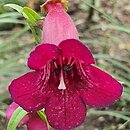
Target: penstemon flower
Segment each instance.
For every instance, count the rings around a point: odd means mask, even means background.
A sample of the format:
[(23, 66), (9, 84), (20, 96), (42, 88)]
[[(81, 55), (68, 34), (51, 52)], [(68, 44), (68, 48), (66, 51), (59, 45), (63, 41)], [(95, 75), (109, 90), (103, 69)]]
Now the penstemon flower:
[(88, 47), (83, 44), (79, 40), (78, 34), (73, 22), (69, 16), (65, 11), (60, 1), (61, 0), (53, 0), (46, 3), (45, 8), (48, 13), (45, 19), (43, 29), (42, 43), (39, 45), (32, 51), (28, 60), (28, 65), (30, 69), (34, 70), (12, 81), (9, 87), (10, 94), (14, 102), (15, 102), (29, 112), (35, 112), (43, 108), (45, 108), (47, 119), (50, 125), (57, 130), (70, 130), (82, 124), (85, 118), (86, 114), (86, 104), (94, 107), (101, 108), (111, 105), (117, 101), (120, 97), (122, 93), (122, 85), (116, 80), (108, 74), (93, 65), (95, 62), (91, 52)]
[[(42, 120), (38, 115), (37, 113), (30, 113), (24, 117), (20, 122), (18, 126), (20, 127), (21, 126), (25, 124), (27, 125), (27, 129), (30, 130), (48, 130), (47, 127), (47, 126), (46, 122), (42, 121)], [(8, 107), (8, 108), (6, 112), (6, 116), (9, 121), (11, 117), (14, 112), (19, 106), (19, 105), (14, 102)]]

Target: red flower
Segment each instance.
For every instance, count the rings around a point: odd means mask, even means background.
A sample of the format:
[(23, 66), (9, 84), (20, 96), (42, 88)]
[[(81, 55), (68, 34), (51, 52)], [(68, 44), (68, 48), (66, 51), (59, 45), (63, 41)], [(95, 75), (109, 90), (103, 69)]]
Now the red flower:
[(28, 66), (35, 71), (30, 72), (14, 80), (9, 87), (10, 92), (13, 100), (27, 111), (30, 112), (36, 112), (44, 107), (47, 117), (49, 124), (53, 127), (58, 130), (69, 130), (80, 125), (84, 121), (86, 114), (86, 105), (94, 106), (99, 108), (108, 106), (112, 104), (119, 99), (122, 93), (122, 85), (108, 74), (105, 72), (92, 65), (95, 63), (94, 59), (89, 49), (79, 41), (76, 29), (72, 21), (63, 9), (60, 3), (52, 5), (49, 4), (48, 9), (49, 12), (46, 18), (44, 23), (43, 36), (43, 43), (35, 48), (35, 50), (31, 52), (30, 56), (28, 60)]
[[(45, 6), (46, 10), (48, 11), (48, 15), (46, 17), (43, 25), (42, 42), (44, 43), (48, 43), (57, 45), (62, 41), (68, 39), (75, 39), (79, 40), (78, 33), (76, 28), (71, 18), (70, 17), (65, 11), (60, 3), (55, 4), (51, 3), (48, 2)], [(63, 1), (65, 0), (54, 0), (56, 1)], [(53, 0), (51, 0), (53, 1), (55, 1)]]
[[(18, 126), (20, 127), (21, 126), (25, 124), (27, 125), (28, 130), (48, 130), (47, 127), (47, 126), (46, 122), (42, 121), (40, 117), (35, 113), (36, 114), (31, 113), (27, 115), (20, 121), (20, 122)], [(13, 102), (8, 108), (6, 114), (7, 119), (10, 120), (10, 119), (14, 112), (19, 106), (19, 105)]]

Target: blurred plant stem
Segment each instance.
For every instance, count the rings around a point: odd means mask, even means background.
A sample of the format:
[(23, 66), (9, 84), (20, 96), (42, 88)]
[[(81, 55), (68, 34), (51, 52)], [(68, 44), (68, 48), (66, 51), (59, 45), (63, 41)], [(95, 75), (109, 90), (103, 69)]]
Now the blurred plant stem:
[[(94, 8), (90, 7), (88, 13), (87, 22), (92, 22), (92, 18), (94, 14)], [(95, 4), (95, 0), (92, 0), (91, 4), (94, 6)]]

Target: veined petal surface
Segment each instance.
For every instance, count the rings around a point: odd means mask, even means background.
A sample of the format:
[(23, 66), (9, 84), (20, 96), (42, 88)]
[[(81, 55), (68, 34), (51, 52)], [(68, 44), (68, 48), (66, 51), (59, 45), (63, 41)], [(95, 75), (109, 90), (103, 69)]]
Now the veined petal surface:
[(44, 87), (42, 80), (43, 75), (42, 72), (38, 71), (33, 71), (35, 72), (30, 72), (22, 76), (17, 79), (13, 80), (9, 87), (9, 89), (11, 96), (14, 101), (15, 102), (27, 111), (30, 112), (34, 112), (39, 110), (43, 108), (48, 98), (48, 92), (44, 91), (47, 89), (45, 89), (46, 85)]
[(73, 57), (75, 59), (79, 60), (81, 62), (85, 62), (87, 64), (94, 64), (95, 62), (91, 52), (89, 49), (89, 48), (79, 41), (75, 39), (70, 39), (62, 41), (59, 45), (59, 49), (60, 47), (62, 51), (62, 57), (68, 58)]
[(43, 44), (38, 45), (35, 49), (35, 50), (30, 53), (30, 56), (28, 60), (28, 64), (29, 68), (36, 70), (38, 70), (43, 69), (43, 68), (45, 65), (46, 64), (50, 61), (55, 59), (58, 58), (59, 54), (59, 51), (57, 46), (56, 45), (43, 43)]
[(121, 96), (123, 89), (121, 84), (115, 79), (111, 76), (105, 72), (96, 67), (92, 66), (90, 66), (84, 65), (83, 68), (86, 74), (86, 79), (87, 85), (85, 90), (81, 90), (81, 96), (86, 104), (92, 106), (99, 108), (101, 108), (109, 106), (116, 102)]
[(70, 96), (64, 91), (62, 92), (61, 90), (61, 94), (58, 96), (53, 96), (50, 100), (45, 108), (45, 112), (47, 116), (47, 119), (50, 125), (57, 130), (71, 130), (71, 129), (76, 127), (82, 124), (85, 118), (86, 114), (86, 109), (85, 105), (82, 100), (79, 96), (78, 94), (74, 94)]

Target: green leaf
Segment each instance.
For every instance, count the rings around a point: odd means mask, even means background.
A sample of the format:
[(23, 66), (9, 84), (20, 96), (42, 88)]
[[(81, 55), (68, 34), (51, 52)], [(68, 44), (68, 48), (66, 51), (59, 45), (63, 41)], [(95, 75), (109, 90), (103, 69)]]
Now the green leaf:
[[(35, 39), (37, 45), (38, 44), (39, 44), (41, 40), (39, 37), (41, 34), (41, 30), (38, 28), (36, 28), (34, 27), (37, 21), (41, 19), (40, 15), (30, 8), (28, 7), (23, 7), (13, 4), (8, 4), (4, 6), (6, 7), (10, 7), (16, 10), (24, 16), (27, 20), (30, 28)], [(2, 22), (7, 23), (7, 22), (10, 23), (16, 23), (25, 24), (24, 22), (13, 18), (6, 18), (1, 20), (0, 19), (0, 24), (1, 22), (4, 23)]]
[(0, 111), (0, 116), (5, 117), (6, 117), (5, 111), (4, 113), (1, 109)]
[(130, 94), (129, 94), (126, 92), (123, 93), (123, 98), (128, 101), (130, 101), (130, 97), (129, 99), (130, 95)]
[(23, 10), (22, 12), (23, 8), (23, 7), (20, 6), (15, 4), (7, 4), (3, 6), (6, 7), (10, 7), (15, 10), (22, 14)]
[(28, 23), (32, 32), (34, 39), (35, 37), (36, 44), (39, 44), (41, 40), (40, 39), (39, 37), (41, 33), (40, 29), (36, 28), (38, 29), (34, 28), (34, 27), (37, 21), (41, 19), (40, 15), (35, 12), (35, 11), (30, 8), (26, 7), (23, 8), (23, 13), (24, 17), (28, 20)]
[(18, 5), (14, 4), (6, 4), (5, 7), (10, 7), (14, 9), (24, 16), (29, 22), (31, 22), (32, 25), (35, 25), (36, 22), (41, 19), (40, 15), (30, 8), (28, 7), (22, 7)]
[(43, 111), (39, 111), (37, 112), (40, 117), (43, 121), (46, 121), (46, 116), (44, 112)]
[(41, 30), (37, 28), (34, 28), (33, 24), (29, 21), (28, 22), (28, 23), (32, 32), (32, 34), (35, 39), (36, 45), (40, 43), (41, 40), (39, 36), (41, 35)]
[(48, 130), (49, 130), (49, 124), (48, 124), (46, 116), (44, 112), (44, 108), (43, 110), (37, 112), (37, 113), (43, 121), (47, 123), (47, 126)]
[[(5, 99), (9, 98), (9, 93), (7, 92), (3, 92), (5, 93), (0, 94), (0, 102), (4, 101)], [(0, 85), (0, 89), (3, 89), (1, 87)], [(4, 87), (5, 87), (5, 86), (4, 85)], [(0, 113), (0, 115), (1, 115), (1, 114)]]
[(120, 130), (123, 129), (121, 130), (125, 129), (125, 127), (129, 124), (130, 120), (127, 121), (123, 124), (120, 126), (119, 125), (119, 130)]
[(7, 126), (7, 130), (15, 130), (19, 123), (26, 114), (27, 116), (27, 112), (20, 107), (18, 107), (13, 114)]
[(99, 24), (101, 25), (97, 25), (92, 27), (88, 30), (86, 31), (92, 31), (98, 29), (107, 30), (108, 29), (115, 30), (123, 32), (130, 34), (130, 27), (122, 25), (118, 25), (112, 24), (114, 25), (110, 24)]
[(35, 25), (37, 21), (41, 19), (40, 15), (35, 12), (35, 11), (30, 8), (26, 7), (22, 7), (24, 8), (22, 10), (25, 15), (24, 15), (28, 20), (28, 21), (32, 23), (32, 25)]
[(17, 12), (8, 12), (6, 13), (0, 14), (0, 19), (5, 18), (18, 18), (22, 16)]
[(0, 24), (7, 23), (17, 24), (15, 23), (19, 24), (26, 24), (24, 21), (13, 18), (3, 18), (1, 19), (0, 20)]
[(116, 23), (116, 24), (120, 22), (115, 18), (104, 12), (99, 9), (93, 5), (92, 6), (91, 2), (86, 1), (82, 0), (83, 3), (90, 7), (94, 9), (102, 15), (102, 17), (109, 21), (109, 22)]
[(89, 110), (88, 114), (89, 116), (94, 115), (100, 116), (101, 115), (107, 115), (111, 116), (122, 119), (127, 121), (130, 120), (130, 118), (127, 116), (118, 112), (114, 111), (107, 111), (93, 110)]
[(126, 71), (130, 74), (130, 70), (129, 67), (128, 67), (119, 61), (116, 61), (118, 60), (113, 57), (107, 56), (109, 55), (100, 54), (96, 54), (93, 56), (97, 59), (100, 59), (98, 58), (103, 59), (109, 61), (113, 64)]

